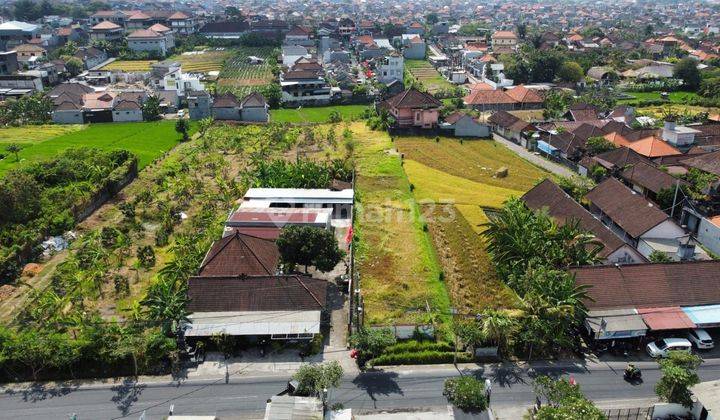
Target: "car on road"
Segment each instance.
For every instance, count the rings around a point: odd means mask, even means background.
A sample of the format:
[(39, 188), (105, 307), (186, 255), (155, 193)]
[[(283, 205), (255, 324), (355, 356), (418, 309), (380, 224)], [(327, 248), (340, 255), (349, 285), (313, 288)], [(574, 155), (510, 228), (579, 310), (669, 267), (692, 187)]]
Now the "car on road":
[(711, 336), (703, 329), (693, 329), (688, 331), (687, 335), (687, 339), (698, 349), (707, 350), (714, 348), (714, 342)]
[(646, 347), (647, 353), (654, 358), (662, 358), (667, 357), (670, 351), (683, 351), (690, 352), (692, 348), (692, 344), (689, 340), (682, 338), (664, 338), (648, 343)]

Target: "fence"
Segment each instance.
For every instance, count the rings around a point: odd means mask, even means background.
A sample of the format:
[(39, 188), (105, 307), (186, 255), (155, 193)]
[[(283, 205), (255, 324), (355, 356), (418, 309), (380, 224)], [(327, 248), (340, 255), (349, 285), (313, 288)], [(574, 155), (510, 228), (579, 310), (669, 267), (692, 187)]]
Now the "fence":
[(653, 411), (652, 407), (640, 407), (636, 408), (618, 409), (613, 409), (605, 410), (604, 413), (608, 420), (648, 420), (652, 419)]

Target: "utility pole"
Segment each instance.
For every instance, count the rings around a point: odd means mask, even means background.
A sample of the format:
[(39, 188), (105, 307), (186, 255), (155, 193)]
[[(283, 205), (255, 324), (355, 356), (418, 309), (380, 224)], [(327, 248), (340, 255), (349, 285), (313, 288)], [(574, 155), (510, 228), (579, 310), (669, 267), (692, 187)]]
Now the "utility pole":
[(679, 188), (679, 180), (680, 179), (676, 180), (676, 186), (674, 195), (673, 202), (671, 210), (671, 218), (673, 218), (676, 204)]

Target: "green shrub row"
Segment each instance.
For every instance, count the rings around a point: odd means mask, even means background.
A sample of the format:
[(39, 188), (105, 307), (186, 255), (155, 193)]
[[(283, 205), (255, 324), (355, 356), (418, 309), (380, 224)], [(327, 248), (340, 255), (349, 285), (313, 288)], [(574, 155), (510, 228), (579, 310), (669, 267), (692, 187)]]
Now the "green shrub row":
[[(454, 359), (454, 352), (450, 351), (437, 351), (428, 350), (417, 352), (408, 352), (385, 354), (373, 359), (370, 363), (375, 366), (392, 365), (436, 364), (447, 363), (452, 363)], [(470, 354), (463, 352), (457, 352), (457, 362), (463, 363), (472, 362), (474, 358)]]
[(445, 342), (424, 341), (412, 340), (408, 340), (390, 346), (383, 351), (383, 355), (388, 354), (395, 354), (413, 352), (431, 351), (444, 352), (453, 352), (453, 346)]

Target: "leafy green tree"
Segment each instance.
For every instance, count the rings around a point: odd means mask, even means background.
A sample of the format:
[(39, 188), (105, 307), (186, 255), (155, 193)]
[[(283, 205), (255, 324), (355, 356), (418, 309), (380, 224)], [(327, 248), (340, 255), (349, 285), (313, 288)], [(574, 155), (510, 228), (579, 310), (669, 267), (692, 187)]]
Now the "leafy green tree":
[(652, 251), (648, 258), (652, 263), (663, 263), (672, 262), (672, 259), (665, 253), (661, 251), (653, 250), (655, 251)]
[(586, 143), (586, 148), (589, 154), (593, 156), (607, 152), (616, 148), (614, 144), (605, 138), (601, 136), (589, 137)]
[(577, 62), (571, 61), (564, 61), (557, 71), (557, 77), (564, 82), (577, 83), (584, 79), (584, 73), (582, 68)]
[(274, 82), (262, 88), (259, 92), (263, 95), (271, 109), (277, 109), (280, 105), (282, 97), (282, 91), (279, 83)]
[(360, 352), (360, 357), (364, 360), (368, 360), (378, 356), (388, 347), (395, 344), (397, 340), (394, 334), (390, 328), (368, 329), (363, 327), (357, 332), (352, 335), (349, 340), (351, 346)]
[(345, 254), (339, 247), (337, 239), (331, 231), (315, 227), (291, 225), (283, 228), (276, 242), (283, 263), (291, 265), (304, 265), (306, 273), (308, 266), (313, 266), (318, 270), (324, 272), (330, 271), (341, 261)]
[(155, 95), (150, 95), (143, 104), (142, 109), (143, 116), (144, 120), (149, 121), (154, 121), (159, 119), (161, 114), (160, 101), (159, 97)]
[(691, 387), (701, 382), (696, 371), (702, 362), (699, 356), (690, 353), (679, 351), (671, 351), (667, 358), (659, 360), (660, 368), (662, 372), (662, 376), (655, 388), (656, 393), (661, 400), (670, 403), (681, 404), (686, 407), (690, 407), (693, 405)]
[(343, 370), (338, 361), (331, 361), (321, 364), (303, 364), (293, 376), (294, 379), (298, 381), (298, 386), (296, 392), (299, 395), (321, 397), (325, 389), (334, 388), (339, 386), (343, 375)]
[(42, 187), (33, 176), (23, 171), (12, 171), (5, 175), (2, 183), (0, 181), (0, 226), (9, 223), (25, 223), (37, 217), (42, 209), (41, 204), (41, 195)]
[(579, 386), (571, 384), (565, 379), (554, 380), (547, 376), (539, 376), (533, 383), (533, 389), (538, 398), (543, 398), (547, 401), (547, 405), (543, 405), (534, 416), (535, 419), (542, 420), (606, 420), (606, 416), (589, 400), (583, 395)]
[(443, 394), (453, 405), (462, 410), (474, 412), (477, 411), (483, 411), (487, 408), (488, 404), (484, 383), (472, 376), (466, 375), (447, 379), (444, 384)]
[(204, 137), (207, 132), (213, 124), (215, 120), (211, 117), (207, 117), (198, 121), (198, 129), (200, 137)]
[(436, 24), (438, 21), (438, 17), (436, 13), (430, 13), (425, 16), (425, 22), (426, 20), (427, 24), (432, 25)]
[(521, 22), (516, 25), (517, 32), (520, 39), (525, 39), (527, 34), (527, 23), (525, 22)]
[(35, 2), (31, 0), (20, 0), (14, 3), (14, 15), (16, 19), (24, 21), (33, 21), (37, 19), (43, 15), (40, 12), (39, 8)]
[(697, 67), (697, 61), (691, 58), (684, 58), (675, 64), (673, 71), (673, 77), (683, 80), (685, 87), (690, 90), (697, 90), (701, 83), (702, 79), (700, 72)]
[(68, 59), (65, 63), (65, 67), (71, 76), (75, 76), (79, 74), (83, 71), (84, 65), (81, 60), (75, 57), (73, 57)]
[(183, 141), (185, 141), (189, 140), (189, 128), (190, 126), (189, 121), (183, 118), (181, 118), (176, 121), (175, 127), (175, 131), (182, 135), (183, 139)]
[(13, 154), (15, 157), (15, 161), (18, 162), (20, 161), (19, 156), (19, 154), (22, 150), (23, 149), (21, 145), (16, 143), (11, 143), (5, 147), (6, 152)]
[(556, 120), (562, 118), (569, 109), (570, 95), (560, 90), (551, 90), (544, 96), (544, 104), (543, 117), (548, 120)]

